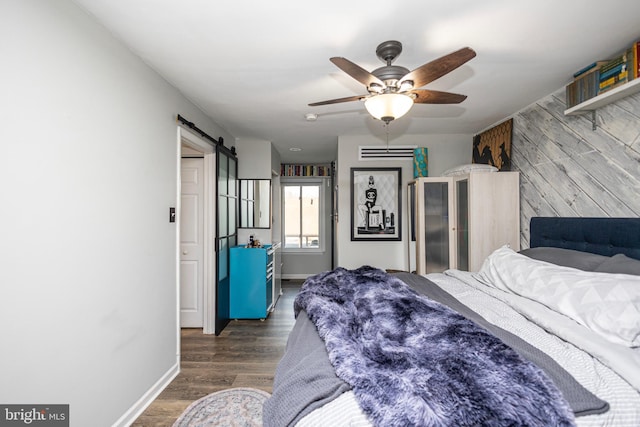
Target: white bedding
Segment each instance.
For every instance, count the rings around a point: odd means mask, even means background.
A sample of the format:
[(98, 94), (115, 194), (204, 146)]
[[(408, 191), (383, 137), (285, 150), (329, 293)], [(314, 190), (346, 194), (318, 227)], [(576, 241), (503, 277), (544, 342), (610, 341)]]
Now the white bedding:
[[(582, 330), (578, 334), (572, 324), (561, 323), (558, 331), (564, 338), (548, 333), (541, 327), (529, 320), (538, 317), (545, 319), (553, 319), (553, 314), (561, 316), (541, 304), (533, 310), (537, 313), (526, 318), (520, 311), (528, 312), (515, 302), (516, 308), (512, 308), (497, 290), (489, 288), (474, 278), (473, 274), (450, 269), (446, 274), (431, 274), (425, 276), (490, 322), (502, 328), (518, 335), (545, 352), (559, 363), (585, 387), (602, 399), (606, 400), (610, 406), (610, 410), (603, 414), (578, 417), (575, 421), (579, 427), (609, 426), (614, 427), (640, 427), (640, 393), (626, 380), (620, 376), (626, 373), (640, 373), (640, 363), (636, 363), (633, 355), (640, 356), (638, 352), (627, 348), (632, 357), (616, 357), (616, 351), (597, 350), (598, 346), (585, 343), (576, 345), (565, 341), (566, 336), (578, 335), (588, 341), (589, 335)], [(297, 425), (301, 427), (348, 426), (369, 426), (369, 422), (358, 406), (354, 394), (348, 391), (332, 402), (304, 417)], [(597, 358), (582, 350), (585, 347), (594, 347), (593, 351), (600, 353)], [(550, 326), (548, 320), (543, 327), (551, 330)], [(587, 329), (569, 319), (568, 320), (583, 329)], [(615, 371), (606, 365), (617, 366)]]
[(640, 276), (635, 275), (585, 271), (536, 260), (516, 252), (505, 246), (494, 251), (484, 262), (476, 278), (486, 284), (503, 291), (521, 296), (537, 302), (578, 322), (612, 343), (630, 347), (640, 347)]
[[(619, 369), (631, 373), (640, 373), (640, 364), (632, 360), (616, 360), (615, 354), (617, 350), (625, 349), (631, 351), (623, 346), (616, 348), (606, 342), (598, 344), (599, 336), (590, 332), (586, 328), (540, 304), (536, 307), (531, 301), (514, 295), (510, 298), (504, 293), (488, 287), (475, 279), (473, 273), (450, 270), (443, 274), (426, 276), (470, 308), (480, 314), (488, 321), (523, 338), (543, 351), (553, 358), (579, 382), (590, 391), (610, 404), (610, 410), (603, 414), (576, 418), (577, 425), (582, 427), (591, 426), (640, 426), (640, 393), (627, 381), (597, 358), (583, 350), (579, 346), (564, 340), (570, 338), (578, 339), (583, 347), (590, 347), (593, 352), (609, 354), (609, 364), (614, 359)], [(500, 296), (512, 305), (490, 303)], [(535, 323), (536, 318), (543, 323), (543, 327)], [(525, 317), (521, 312), (528, 313), (530, 318)], [(562, 335), (568, 338), (558, 337), (555, 333)]]

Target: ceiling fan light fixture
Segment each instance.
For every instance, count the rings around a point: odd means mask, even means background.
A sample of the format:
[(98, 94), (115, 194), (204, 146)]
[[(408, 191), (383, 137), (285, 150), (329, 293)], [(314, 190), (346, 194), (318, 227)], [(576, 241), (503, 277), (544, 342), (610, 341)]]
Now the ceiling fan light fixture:
[(385, 121), (387, 123), (404, 115), (410, 110), (413, 104), (413, 99), (408, 95), (396, 93), (390, 93), (388, 94), (383, 94), (370, 97), (365, 100), (365, 107), (371, 116), (379, 120)]

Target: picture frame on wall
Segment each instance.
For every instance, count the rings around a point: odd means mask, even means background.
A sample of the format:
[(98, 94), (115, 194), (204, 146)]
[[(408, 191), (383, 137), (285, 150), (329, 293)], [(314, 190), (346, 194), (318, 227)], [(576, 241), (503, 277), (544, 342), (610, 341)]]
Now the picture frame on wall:
[(401, 168), (351, 168), (350, 186), (351, 190), (351, 241), (401, 241)]
[(511, 171), (511, 149), (512, 139), (513, 119), (509, 119), (473, 137), (472, 163), (487, 164), (494, 166), (500, 171)]

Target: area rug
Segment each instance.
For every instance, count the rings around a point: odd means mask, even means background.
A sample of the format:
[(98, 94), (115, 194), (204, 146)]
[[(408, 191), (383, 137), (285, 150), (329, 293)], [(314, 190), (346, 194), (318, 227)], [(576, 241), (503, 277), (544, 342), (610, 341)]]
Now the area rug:
[(258, 427), (262, 426), (262, 406), (270, 394), (261, 390), (250, 388), (233, 388), (212, 393), (192, 403), (174, 423), (172, 427)]

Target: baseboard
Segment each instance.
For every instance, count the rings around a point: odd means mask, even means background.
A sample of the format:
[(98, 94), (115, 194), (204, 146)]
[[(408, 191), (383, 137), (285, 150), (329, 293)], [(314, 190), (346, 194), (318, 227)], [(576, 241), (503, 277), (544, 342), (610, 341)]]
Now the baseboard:
[(120, 418), (112, 427), (127, 427), (131, 425), (145, 410), (172, 381), (180, 372), (180, 363), (177, 361), (142, 397), (124, 414)]

